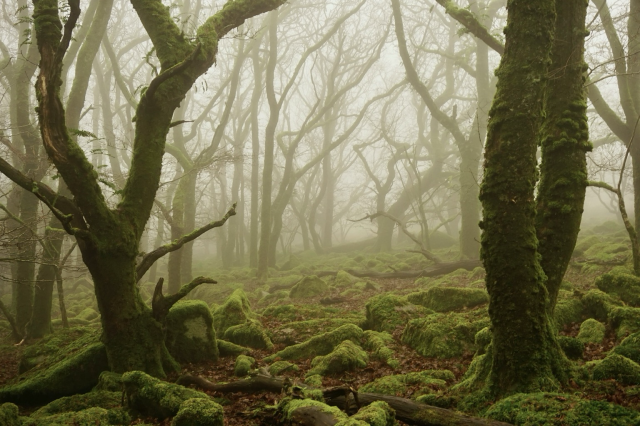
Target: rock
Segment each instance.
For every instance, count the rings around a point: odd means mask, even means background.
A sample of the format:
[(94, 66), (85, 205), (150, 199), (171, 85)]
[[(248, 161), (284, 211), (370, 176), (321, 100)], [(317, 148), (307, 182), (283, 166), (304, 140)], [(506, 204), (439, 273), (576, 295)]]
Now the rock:
[(15, 404), (11, 403), (5, 403), (0, 406), (0, 425), (5, 426), (21, 426), (22, 422), (19, 418), (19, 409)]
[(619, 338), (623, 338), (629, 335), (640, 331), (640, 308), (629, 307), (625, 306), (618, 307), (614, 307), (609, 314), (609, 323), (612, 328), (616, 330), (616, 336)]
[(98, 391), (93, 391), (85, 394), (79, 394), (61, 398), (51, 402), (43, 407), (34, 412), (29, 416), (32, 418), (41, 418), (67, 412), (79, 411), (94, 407), (98, 407), (107, 410), (119, 407), (122, 399), (122, 392)]
[(165, 343), (171, 355), (179, 362), (195, 363), (209, 360), (214, 361), (218, 360), (219, 352), (216, 340), (216, 334), (213, 328), (213, 318), (207, 304), (199, 300), (178, 301), (170, 310), (165, 320)]
[(100, 314), (93, 309), (91, 308), (86, 308), (76, 315), (76, 318), (81, 319), (87, 321), (91, 321), (98, 318)]
[(93, 407), (84, 410), (67, 412), (44, 417), (32, 418), (23, 418), (22, 426), (63, 425), (130, 425), (131, 419), (127, 412), (120, 408), (116, 408), (108, 410), (98, 407)]
[(229, 296), (221, 306), (217, 307), (213, 313), (213, 325), (218, 335), (222, 336), (229, 327), (237, 325), (243, 324), (254, 317), (249, 301), (245, 293), (242, 289), (237, 289)]
[(379, 426), (392, 426), (396, 425), (395, 416), (395, 410), (389, 406), (385, 401), (375, 401), (374, 402), (362, 408), (347, 420), (343, 420), (337, 423), (335, 426), (354, 426), (358, 424), (357, 422), (361, 422), (362, 425)]
[(368, 350), (372, 351), (372, 355), (375, 359), (379, 359), (387, 363), (391, 368), (399, 368), (400, 364), (398, 360), (394, 358), (394, 352), (387, 346), (394, 343), (394, 339), (389, 333), (383, 332), (378, 332), (371, 330), (364, 331), (364, 338), (365, 340), (364, 347)]
[(243, 377), (247, 375), (256, 361), (253, 357), (251, 357), (244, 355), (239, 355), (236, 359), (234, 370), (234, 374), (238, 377)]
[(335, 278), (334, 283), (335, 287), (341, 288), (350, 287), (359, 282), (363, 280), (352, 275), (345, 271), (338, 271)]
[(434, 312), (421, 306), (415, 305), (410, 303), (407, 298), (390, 293), (385, 293), (370, 298), (365, 307), (366, 315), (366, 328), (378, 331), (385, 331), (391, 333), (399, 326), (403, 326), (411, 319), (418, 318)]
[(467, 308), (472, 308), (489, 302), (489, 295), (485, 290), (474, 288), (448, 287), (433, 287), (425, 291), (412, 293), (407, 296), (408, 301), (414, 304), (423, 306), (437, 312), (445, 312)]
[(623, 356), (637, 363), (640, 363), (640, 332), (635, 332), (637, 333), (632, 334), (627, 337), (617, 346), (613, 349), (613, 353)]
[(582, 323), (577, 337), (580, 340), (584, 343), (601, 343), (604, 339), (606, 326), (595, 319), (589, 318)]
[(566, 356), (570, 359), (574, 360), (582, 358), (584, 349), (584, 344), (582, 340), (573, 337), (563, 336), (558, 336), (557, 340), (561, 348), (564, 352)]
[(312, 367), (307, 374), (311, 375), (320, 374), (318, 375), (336, 374), (341, 372), (354, 370), (358, 368), (364, 368), (368, 362), (368, 355), (364, 350), (349, 340), (345, 340), (336, 347), (332, 352), (325, 356), (318, 356), (313, 359), (311, 365)]
[(640, 278), (625, 270), (617, 268), (614, 268), (613, 270), (598, 277), (595, 283), (598, 289), (608, 294), (612, 294), (616, 295), (629, 305), (636, 307), (640, 306)]
[(220, 339), (217, 339), (217, 344), (220, 356), (236, 356), (242, 354), (247, 354), (251, 352), (251, 349)]
[(286, 361), (276, 361), (269, 367), (268, 371), (270, 375), (274, 376), (278, 376), (282, 373), (288, 371), (298, 371), (299, 369), (297, 365)]
[(640, 384), (640, 365), (626, 357), (614, 353), (609, 355), (596, 365), (593, 371), (593, 380), (601, 380), (614, 379), (623, 384), (628, 385), (636, 385)]
[(572, 323), (581, 322), (582, 320), (582, 315), (584, 307), (580, 299), (571, 297), (570, 298), (558, 299), (553, 315), (556, 328), (560, 330), (565, 326)]
[(239, 345), (256, 349), (272, 349), (273, 345), (270, 339), (267, 335), (260, 322), (256, 320), (251, 320), (247, 322), (230, 327), (225, 331), (224, 336), (225, 339), (231, 342)]
[(328, 285), (321, 279), (314, 275), (305, 277), (300, 281), (294, 285), (290, 291), (289, 296), (292, 299), (301, 299), (314, 297), (326, 293), (329, 289)]
[(120, 374), (109, 371), (103, 371), (99, 377), (98, 384), (94, 387), (93, 391), (100, 391), (121, 392), (123, 388), (122, 385), (122, 375)]
[(212, 400), (199, 398), (186, 399), (180, 406), (178, 413), (171, 422), (171, 426), (224, 426), (224, 414), (223, 407)]
[(456, 379), (451, 371), (447, 370), (428, 370), (420, 372), (414, 372), (405, 374), (384, 376), (362, 386), (357, 391), (361, 392), (376, 393), (394, 396), (402, 396), (408, 390), (410, 386), (419, 386), (425, 389), (429, 392), (429, 387), (445, 388), (446, 382)]
[(609, 314), (614, 307), (623, 305), (620, 301), (600, 290), (592, 289), (583, 296), (582, 298), (585, 314), (601, 322), (606, 322)]

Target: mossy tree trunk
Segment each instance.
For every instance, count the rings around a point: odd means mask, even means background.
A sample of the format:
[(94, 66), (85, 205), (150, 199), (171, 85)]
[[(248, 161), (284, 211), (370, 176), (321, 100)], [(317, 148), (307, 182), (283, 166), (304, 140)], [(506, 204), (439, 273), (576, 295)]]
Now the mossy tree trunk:
[(219, 38), (243, 23), (245, 19), (273, 9), (282, 4), (283, 0), (240, 0), (228, 2), (218, 13), (208, 19), (198, 28), (195, 42), (190, 41), (178, 28), (165, 6), (158, 0), (131, 0), (132, 4), (152, 42), (163, 70), (151, 83), (142, 96), (137, 108), (134, 146), (129, 177), (122, 193), (122, 200), (114, 209), (110, 209), (100, 188), (96, 172), (77, 143), (70, 137), (65, 124), (65, 113), (59, 96), (61, 83), (62, 59), (67, 49), (80, 12), (78, 0), (69, 0), (69, 15), (63, 27), (60, 20), (57, 0), (34, 0), (34, 20), (41, 60), (36, 87), (39, 123), (46, 152), (75, 198), (55, 197), (47, 186), (33, 181), (1, 160), (2, 172), (51, 206), (67, 232), (76, 236), (84, 261), (92, 275), (102, 320), (103, 334), (111, 369), (118, 372), (136, 369), (162, 376), (172, 360), (164, 346), (161, 325), (142, 300), (137, 288), (136, 263), (139, 243), (153, 205), (160, 178), (166, 139), (173, 114), (197, 78), (212, 66), (216, 57)]
[[(496, 74), (499, 78), (496, 95), (491, 109), (485, 157), (485, 176), (481, 188), (480, 197), (484, 210), (481, 256), (487, 273), (486, 282), (490, 297), (489, 312), (493, 327), (493, 358), (487, 387), (494, 397), (513, 393), (555, 389), (567, 379), (566, 362), (555, 338), (555, 332), (549, 317), (549, 296), (546, 286), (546, 277), (541, 265), (536, 230), (536, 204), (534, 197), (537, 175), (536, 151), (543, 119), (544, 97), (551, 62), (563, 49), (552, 50), (556, 25), (556, 9), (554, 0), (510, 0), (508, 4), (505, 51)], [(564, 15), (566, 3), (559, 8), (558, 27), (563, 27), (570, 17)], [(550, 121), (545, 127), (549, 133), (564, 122), (554, 124)], [(563, 182), (554, 181), (551, 185), (557, 187)], [(543, 197), (548, 197), (551, 192), (547, 191)], [(582, 101), (577, 109), (580, 114)]]

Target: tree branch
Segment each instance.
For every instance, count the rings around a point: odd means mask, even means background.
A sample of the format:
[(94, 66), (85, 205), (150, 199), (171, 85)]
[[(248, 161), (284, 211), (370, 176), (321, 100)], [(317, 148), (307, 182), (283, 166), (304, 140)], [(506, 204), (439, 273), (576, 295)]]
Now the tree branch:
[(177, 293), (169, 296), (164, 296), (162, 290), (164, 279), (160, 278), (156, 285), (152, 301), (152, 309), (153, 317), (160, 322), (163, 321), (166, 316), (173, 305), (183, 298), (191, 291), (200, 285), (206, 283), (215, 284), (218, 282), (208, 277), (199, 276), (193, 279), (190, 283), (183, 285)]

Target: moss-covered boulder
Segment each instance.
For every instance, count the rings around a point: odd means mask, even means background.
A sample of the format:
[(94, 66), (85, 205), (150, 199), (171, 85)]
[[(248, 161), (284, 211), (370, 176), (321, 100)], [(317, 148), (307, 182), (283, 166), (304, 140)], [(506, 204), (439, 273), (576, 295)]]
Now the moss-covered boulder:
[(247, 354), (251, 352), (251, 349), (221, 339), (217, 339), (217, 344), (220, 356), (236, 356), (242, 354)]
[(87, 321), (92, 321), (99, 318), (99, 313), (94, 309), (89, 307), (84, 309), (76, 315), (76, 318), (81, 319)]
[(613, 294), (619, 296), (625, 303), (636, 307), (640, 306), (640, 278), (625, 270), (619, 269), (616, 268), (610, 272), (604, 274), (597, 278), (595, 283), (598, 289), (608, 294)]
[(297, 365), (286, 361), (277, 361), (270, 365), (268, 371), (270, 375), (275, 376), (280, 376), (283, 372), (292, 371), (298, 371), (299, 369)]
[(397, 424), (395, 420), (395, 410), (389, 406), (385, 401), (376, 401), (362, 408), (347, 420), (342, 420), (334, 426), (355, 426), (360, 424), (370, 426), (393, 426)]
[(19, 409), (15, 404), (11, 403), (5, 403), (0, 406), (0, 425), (5, 426), (21, 426), (22, 423), (19, 417)]
[(365, 318), (357, 314), (345, 314), (347, 315), (333, 318), (323, 318), (285, 323), (271, 330), (274, 343), (282, 343), (289, 345), (311, 338), (318, 333), (318, 330), (331, 331), (347, 324), (352, 324), (360, 326), (365, 322)]
[(256, 349), (267, 349), (269, 350), (273, 348), (273, 344), (259, 321), (255, 320), (251, 320), (244, 323), (227, 328), (224, 334), (224, 339), (236, 344), (239, 345)]
[(32, 418), (41, 418), (67, 412), (79, 411), (94, 407), (102, 408), (107, 410), (119, 407), (122, 399), (122, 392), (98, 391), (94, 391), (84, 394), (79, 394), (61, 398), (51, 402), (43, 407), (34, 412), (29, 416)]
[(592, 318), (589, 318), (582, 323), (578, 334), (577, 338), (584, 343), (600, 343), (604, 340), (606, 328), (604, 324)]
[(617, 306), (621, 306), (622, 304), (619, 300), (598, 289), (591, 289), (582, 298), (584, 309), (586, 316), (593, 318), (601, 322), (606, 322), (611, 311), (611, 310)]
[(640, 332), (638, 332), (628, 336), (617, 346), (613, 349), (613, 353), (623, 356), (637, 363), (640, 363)]
[(623, 338), (629, 335), (640, 331), (640, 308), (629, 307), (625, 306), (618, 307), (614, 307), (609, 314), (609, 323), (612, 328), (616, 330), (616, 336), (619, 338)]
[(393, 332), (398, 326), (403, 326), (411, 319), (418, 318), (434, 312), (421, 306), (410, 303), (406, 297), (400, 296), (390, 293), (385, 293), (370, 298), (365, 307), (366, 319), (366, 328), (379, 331)]
[(594, 425), (629, 425), (640, 424), (640, 413), (620, 406), (602, 401), (584, 400), (574, 395), (553, 393), (530, 393), (528, 394), (516, 394), (503, 399), (494, 404), (484, 415), (488, 418), (517, 425), (573, 426)]
[(329, 308), (318, 305), (301, 304), (303, 305), (284, 304), (267, 307), (262, 312), (262, 316), (267, 317), (271, 317), (283, 322), (290, 322), (332, 317), (338, 311), (334, 308)]
[(582, 322), (583, 313), (584, 307), (580, 299), (573, 297), (567, 297), (561, 298), (559, 297), (557, 301), (553, 316), (555, 325), (558, 330), (562, 330), (567, 325), (578, 322)]
[(165, 343), (171, 355), (179, 362), (200, 362), (208, 360), (214, 361), (218, 359), (219, 352), (216, 340), (216, 334), (213, 328), (213, 318), (207, 304), (199, 300), (178, 301), (170, 310), (165, 320)]
[(613, 353), (609, 355), (596, 365), (593, 371), (593, 380), (601, 380), (614, 379), (623, 384), (630, 385), (636, 385), (640, 384), (640, 365), (624, 356)]
[(357, 390), (360, 392), (375, 393), (396, 396), (402, 396), (412, 387), (418, 386), (421, 389), (425, 389), (428, 394), (435, 389), (443, 389), (448, 381), (453, 380), (455, 377), (451, 371), (447, 370), (428, 370), (420, 372), (414, 372), (405, 374), (384, 376), (362, 386)]
[[(338, 408), (329, 406), (328, 405), (316, 400), (308, 398), (304, 399), (298, 399), (284, 398), (278, 405), (278, 410), (281, 414), (283, 424), (296, 424), (296, 421), (307, 417), (302, 413), (309, 413), (308, 409), (310, 408), (325, 414), (330, 418), (325, 420), (332, 422), (327, 424), (335, 424), (340, 421), (348, 419), (347, 415)], [(303, 417), (297, 417), (301, 415)]]
[(211, 400), (199, 398), (186, 399), (181, 405), (177, 414), (172, 421), (171, 426), (224, 426), (224, 412), (222, 406)]
[(354, 276), (345, 271), (338, 271), (335, 278), (334, 283), (335, 287), (341, 288), (350, 287), (359, 282), (364, 281), (363, 279)]
[(318, 374), (323, 376), (329, 374), (334, 374), (366, 367), (368, 360), (368, 355), (364, 350), (349, 340), (346, 340), (341, 343), (330, 353), (324, 356), (318, 356), (313, 359), (311, 365), (312, 367), (307, 374), (310, 375)]
[(244, 355), (239, 355), (236, 359), (234, 370), (234, 374), (238, 377), (243, 377), (248, 375), (256, 361), (253, 357), (248, 356)]
[(437, 312), (445, 312), (467, 308), (472, 308), (489, 302), (489, 294), (484, 289), (455, 287), (433, 287), (427, 290), (409, 294), (407, 297), (408, 301), (414, 304), (423, 306)]
[(218, 335), (222, 336), (229, 327), (241, 324), (243, 324), (254, 317), (249, 301), (245, 293), (242, 289), (236, 289), (225, 301), (222, 305), (216, 308), (213, 313), (213, 324)]
[(337, 345), (346, 340), (350, 340), (359, 342), (362, 337), (363, 333), (362, 329), (352, 324), (347, 324), (332, 331), (319, 334), (304, 342), (295, 345), (289, 346), (282, 350), (272, 355), (265, 358), (264, 361), (268, 362), (272, 362), (278, 359), (290, 360), (313, 357), (311, 356), (325, 355), (331, 352)]
[(561, 348), (567, 357), (574, 360), (582, 358), (584, 349), (584, 343), (579, 339), (573, 337), (565, 336), (558, 336), (558, 342)]
[(402, 335), (402, 341), (414, 349), (423, 356), (427, 357), (450, 358), (461, 356), (466, 352), (476, 352), (475, 339), (476, 333), (489, 325), (489, 321), (486, 308), (465, 313), (432, 314), (424, 318), (409, 321)]
[(133, 371), (123, 374), (122, 379), (125, 390), (125, 394), (126, 404), (128, 408), (137, 412), (142, 415), (148, 416), (162, 420), (163, 419), (175, 416), (178, 412), (182, 403), (188, 399), (197, 398), (209, 399), (209, 397), (204, 393), (175, 384), (169, 383), (152, 377), (141, 371)]
[(388, 346), (394, 344), (394, 339), (389, 333), (383, 332), (378, 332), (371, 330), (364, 331), (364, 348), (371, 351), (373, 358), (378, 359), (383, 361), (393, 368), (397, 368), (401, 365), (398, 360), (394, 358), (394, 351)]
[(122, 385), (122, 375), (120, 374), (109, 371), (103, 371), (100, 375), (97, 385), (94, 387), (93, 391), (102, 391), (117, 392), (121, 392), (123, 388)]
[(82, 410), (66, 412), (43, 417), (33, 418), (23, 418), (22, 426), (37, 426), (48, 425), (52, 426), (65, 425), (82, 426), (105, 425), (129, 425), (131, 421), (129, 414), (124, 410), (120, 408), (108, 409), (97, 407), (93, 407)]
[(324, 294), (329, 290), (329, 286), (321, 279), (314, 275), (310, 276), (306, 276), (292, 287), (288, 296), (292, 299), (303, 299), (318, 296)]

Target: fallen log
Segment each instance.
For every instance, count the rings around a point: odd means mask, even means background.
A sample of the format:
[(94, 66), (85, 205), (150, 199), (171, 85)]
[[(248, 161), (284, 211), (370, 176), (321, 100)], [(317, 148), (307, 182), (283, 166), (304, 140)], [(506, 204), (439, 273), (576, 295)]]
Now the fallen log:
[[(364, 278), (409, 278), (434, 277), (447, 274), (459, 269), (473, 270), (477, 267), (482, 265), (481, 260), (465, 260), (461, 261), (442, 263), (422, 270), (412, 271), (407, 271), (379, 272), (367, 270), (361, 271), (348, 269), (344, 270), (355, 277)], [(335, 276), (340, 271), (317, 271), (313, 273), (318, 277), (329, 276)]]
[[(508, 426), (509, 424), (492, 420), (468, 416), (451, 410), (419, 403), (409, 399), (380, 394), (354, 392), (348, 388), (338, 388), (334, 387), (322, 390), (326, 404), (348, 410), (348, 414), (354, 414), (361, 407), (376, 401), (384, 401), (396, 411), (396, 418), (410, 425), (423, 426)], [(185, 386), (194, 385), (202, 389), (224, 393), (237, 392), (282, 392), (285, 383), (285, 379), (263, 375), (257, 375), (246, 379), (224, 384), (215, 384), (201, 377), (187, 375), (179, 377), (177, 383)], [(331, 426), (336, 423), (327, 423), (331, 421), (326, 417), (319, 418), (314, 417), (318, 410), (309, 409), (299, 415), (301, 424), (312, 426), (326, 425)], [(298, 385), (302, 388), (311, 388), (304, 385)]]

